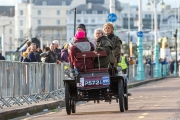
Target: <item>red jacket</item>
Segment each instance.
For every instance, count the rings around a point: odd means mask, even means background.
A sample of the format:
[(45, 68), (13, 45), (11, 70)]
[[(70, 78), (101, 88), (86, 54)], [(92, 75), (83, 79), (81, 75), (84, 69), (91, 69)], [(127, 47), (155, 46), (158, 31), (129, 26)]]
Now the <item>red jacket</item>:
[[(79, 72), (84, 72), (85, 70), (84, 59), (76, 59), (76, 53), (80, 53), (81, 51), (74, 45), (73, 44), (70, 48), (69, 59), (69, 61), (72, 67), (74, 68), (74, 67), (78, 69)], [(86, 69), (93, 69), (94, 67), (94, 58), (86, 58), (85, 61), (86, 65)], [(82, 38), (84, 39), (76, 39), (74, 43), (74, 44), (80, 42), (89, 42), (90, 44), (91, 50), (89, 51), (94, 51), (94, 45), (87, 40), (87, 38)]]

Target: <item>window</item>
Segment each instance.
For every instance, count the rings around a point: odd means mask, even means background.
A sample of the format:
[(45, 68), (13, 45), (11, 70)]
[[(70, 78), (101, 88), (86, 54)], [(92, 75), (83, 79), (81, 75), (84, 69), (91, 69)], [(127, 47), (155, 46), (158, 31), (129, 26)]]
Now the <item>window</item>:
[(91, 33), (93, 34), (94, 33), (94, 29), (91, 29)]
[(38, 34), (41, 34), (41, 30), (38, 30)]
[(60, 25), (60, 20), (57, 20), (57, 25)]
[(57, 37), (60, 37), (60, 30), (57, 30)]
[(38, 20), (38, 25), (41, 25), (41, 20)]
[(20, 38), (23, 38), (23, 30), (20, 30)]
[(38, 15), (41, 15), (41, 10), (38, 10)]
[(47, 5), (47, 1), (43, 1), (42, 4), (42, 5), (46, 6), (44, 5)]
[(95, 23), (95, 20), (93, 19), (90, 21), (93, 23)]
[(20, 26), (23, 26), (23, 20), (20, 20)]
[(85, 18), (84, 23), (88, 23), (88, 20), (86, 19)]
[(62, 1), (62, 5), (66, 5), (66, 1)]
[(138, 18), (138, 14), (136, 14), (136, 18)]
[(60, 10), (57, 10), (57, 15), (60, 15)]
[(127, 14), (124, 14), (124, 17), (127, 17)]
[(69, 11), (67, 9), (66, 14), (69, 14)]
[(12, 38), (10, 36), (9, 41), (11, 45), (12, 42)]
[(108, 14), (108, 11), (103, 11), (103, 14)]
[(145, 18), (148, 18), (148, 15), (145, 15)]
[(158, 19), (162, 18), (160, 17), (162, 16), (158, 14)]
[(71, 11), (71, 14), (74, 14), (74, 11)]
[(23, 15), (23, 10), (20, 10), (20, 15)]
[(86, 14), (86, 11), (81, 11), (81, 14)]
[(151, 18), (151, 15), (149, 15), (149, 18)]
[(97, 14), (97, 11), (92, 11), (92, 14)]
[(77, 19), (77, 22), (81, 22), (81, 20), (79, 19)]
[(9, 33), (11, 34), (12, 33), (12, 29), (9, 29)]

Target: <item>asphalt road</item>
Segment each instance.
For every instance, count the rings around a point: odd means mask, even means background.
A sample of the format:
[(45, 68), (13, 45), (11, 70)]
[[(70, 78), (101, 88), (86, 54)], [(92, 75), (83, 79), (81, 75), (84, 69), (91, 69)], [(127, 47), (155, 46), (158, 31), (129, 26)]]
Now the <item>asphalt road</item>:
[(45, 114), (36, 114), (35, 116), (31, 116), (26, 118), (23, 118), (23, 120), (180, 120), (180, 78), (167, 78), (167, 79), (156, 82), (149, 83), (135, 88), (129, 89), (129, 92), (133, 93), (132, 94), (132, 95), (129, 99), (129, 110), (124, 112), (124, 113), (119, 112), (119, 104), (114, 101), (110, 104), (106, 102), (102, 101), (98, 104), (94, 104), (93, 102), (89, 102), (85, 104), (81, 104), (77, 106), (77, 111), (75, 114), (67, 115), (65, 109), (63, 109), (59, 111), (53, 112), (49, 112)]

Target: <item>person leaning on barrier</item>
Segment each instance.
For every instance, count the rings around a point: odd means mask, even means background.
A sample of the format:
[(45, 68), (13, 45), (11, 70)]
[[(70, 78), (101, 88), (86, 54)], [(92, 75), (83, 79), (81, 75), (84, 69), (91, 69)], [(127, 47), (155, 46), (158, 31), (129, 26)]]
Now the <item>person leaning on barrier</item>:
[(45, 63), (46, 58), (50, 50), (50, 48), (49, 47), (45, 47), (42, 53), (40, 54), (42, 63)]
[[(96, 55), (99, 51), (101, 51), (105, 50), (107, 54), (108, 55), (104, 57), (100, 57), (99, 59), (100, 63), (100, 67), (103, 68), (107, 68), (109, 66), (110, 60), (112, 56), (111, 57), (112, 52), (111, 54), (112, 47), (112, 43), (113, 45), (112, 41), (109, 40), (101, 28), (97, 28), (99, 29), (95, 29), (94, 33), (94, 37), (96, 42), (96, 46), (95, 51)], [(98, 68), (99, 66), (98, 58), (96, 57), (94, 61), (95, 68)]]
[(36, 51), (34, 53), (35, 57), (37, 62), (41, 62), (41, 59), (40, 54), (38, 50), (39, 50), (39, 46), (40, 45), (36, 44)]
[(69, 62), (68, 57), (68, 50), (69, 44), (65, 44), (62, 50), (61, 51), (60, 62), (64, 62), (68, 63)]
[(36, 51), (37, 50), (36, 45), (35, 43), (31, 43), (31, 47), (30, 45), (31, 50), (28, 54), (28, 58), (27, 56), (28, 62), (38, 62), (38, 60), (36, 58), (35, 54), (34, 54)]
[(22, 57), (23, 52), (25, 52), (26, 51), (29, 46), (30, 48), (31, 42), (32, 41), (28, 41), (26, 42), (26, 46), (23, 50), (22, 48), (20, 60), (22, 63), (23, 59), (23, 55)]
[(28, 62), (28, 55), (31, 51), (31, 47), (28, 47), (25, 52), (22, 53), (23, 60), (21, 61), (24, 62)]
[(60, 62), (61, 50), (59, 47), (59, 41), (58, 40), (54, 40), (52, 43), (53, 43), (55, 48), (54, 51), (55, 55), (56, 54), (58, 58), (57, 58)]
[[(44, 58), (43, 62), (50, 63), (55, 63), (59, 64), (60, 63), (58, 59), (58, 55), (57, 54), (56, 55), (54, 51), (55, 49), (55, 44), (51, 43), (50, 46), (50, 47), (49, 51), (44, 52), (41, 54), (40, 55), (41, 57), (45, 57)], [(48, 48), (47, 49), (48, 51)]]
[(0, 50), (0, 60), (5, 60), (5, 58), (6, 57), (2, 56), (2, 50)]

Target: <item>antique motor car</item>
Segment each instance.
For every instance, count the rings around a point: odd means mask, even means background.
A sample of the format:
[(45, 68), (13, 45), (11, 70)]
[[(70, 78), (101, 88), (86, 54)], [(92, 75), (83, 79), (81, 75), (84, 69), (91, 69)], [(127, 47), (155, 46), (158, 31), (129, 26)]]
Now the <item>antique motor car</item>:
[[(110, 75), (108, 69), (109, 68), (102, 68), (98, 67), (100, 68), (91, 69), (87, 69), (86, 68), (84, 72), (79, 72), (78, 75), (74, 75), (73, 77), (69, 75), (68, 75), (67, 79), (64, 80), (65, 90), (65, 95), (66, 111), (68, 115), (69, 115), (76, 112), (76, 102), (81, 101), (91, 101), (98, 102), (103, 100), (107, 102), (111, 103), (112, 99), (115, 99), (117, 103), (119, 103), (120, 112), (125, 112), (123, 111), (128, 110), (128, 96), (132, 95), (128, 92), (127, 79), (127, 75), (118, 74), (111, 76)], [(102, 57), (107, 55), (105, 51), (100, 51), (97, 55), (93, 52), (87, 52), (77, 53), (76, 56), (77, 60), (79, 58), (84, 59), (92, 57)], [(84, 64), (86, 64), (85, 61)]]

